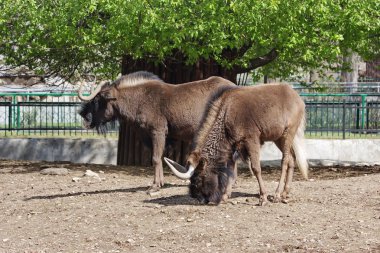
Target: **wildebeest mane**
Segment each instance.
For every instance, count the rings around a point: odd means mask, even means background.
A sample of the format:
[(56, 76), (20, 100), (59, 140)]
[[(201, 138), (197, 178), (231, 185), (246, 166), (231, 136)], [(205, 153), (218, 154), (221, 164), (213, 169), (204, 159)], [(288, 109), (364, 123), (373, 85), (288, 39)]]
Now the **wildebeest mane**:
[(134, 86), (141, 84), (149, 80), (153, 80), (162, 81), (158, 76), (150, 72), (144, 71), (138, 71), (133, 73), (122, 76), (113, 82), (112, 84), (119, 88)]
[(223, 103), (223, 99), (222, 96), (225, 92), (229, 90), (235, 89), (238, 87), (234, 87), (228, 86), (226, 87), (222, 87), (218, 89), (214, 92), (211, 95), (208, 101), (206, 108), (204, 112), (196, 135), (194, 140), (192, 144), (192, 150), (195, 150), (199, 145), (203, 145), (204, 142), (208, 134), (211, 130), (219, 114), (219, 111)]

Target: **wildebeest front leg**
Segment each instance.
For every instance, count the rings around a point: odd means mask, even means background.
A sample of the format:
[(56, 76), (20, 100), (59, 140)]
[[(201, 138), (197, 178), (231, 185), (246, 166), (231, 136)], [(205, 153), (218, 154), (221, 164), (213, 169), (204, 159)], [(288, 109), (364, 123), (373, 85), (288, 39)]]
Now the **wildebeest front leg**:
[[(233, 166), (233, 178), (232, 183), (230, 188), (234, 188), (232, 187), (236, 188), (238, 184), (237, 177), (238, 174), (237, 169), (237, 161), (234, 161)], [(230, 193), (228, 197), (231, 197), (231, 195)]]
[(160, 187), (164, 185), (164, 177), (163, 173), (162, 156), (164, 151), (165, 143), (165, 133), (158, 132), (154, 132), (152, 135), (152, 148), (153, 146), (152, 162), (155, 172), (153, 184), (150, 190), (150, 191), (159, 190)]

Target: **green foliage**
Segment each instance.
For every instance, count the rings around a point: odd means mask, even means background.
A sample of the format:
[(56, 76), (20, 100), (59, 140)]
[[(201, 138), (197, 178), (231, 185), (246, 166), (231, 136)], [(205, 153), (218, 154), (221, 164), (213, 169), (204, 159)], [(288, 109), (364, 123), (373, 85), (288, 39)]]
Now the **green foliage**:
[[(75, 77), (76, 73), (84, 74), (93, 72), (113, 78), (120, 70), (121, 59), (125, 55), (157, 62), (170, 58), (193, 63), (202, 58), (212, 58), (227, 68), (236, 66), (249, 67), (250, 60), (263, 56), (274, 48), (279, 55), (274, 61), (260, 69), (259, 74), (267, 74), (278, 77), (285, 77), (302, 70), (333, 67), (341, 60), (341, 56), (356, 52), (367, 59), (380, 54), (380, 0), (273, 0), (269, 1), (221, 0), (143, 0), (139, 1), (131, 0), (29, 0), (0, 0), (0, 35), (2, 39), (0, 43), (0, 54), (5, 55), (7, 63), (14, 65), (24, 65), (46, 74), (58, 74), (68, 78)], [(245, 48), (238, 57), (229, 57), (226, 51), (238, 51)]]

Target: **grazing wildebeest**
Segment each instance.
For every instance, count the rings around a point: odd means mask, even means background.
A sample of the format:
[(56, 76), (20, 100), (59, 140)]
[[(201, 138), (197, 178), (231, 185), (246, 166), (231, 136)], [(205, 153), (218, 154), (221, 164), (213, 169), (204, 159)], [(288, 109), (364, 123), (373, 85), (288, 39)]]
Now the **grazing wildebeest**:
[(162, 156), (164, 151), (166, 137), (172, 140), (191, 141), (200, 122), (204, 111), (206, 107), (209, 96), (217, 90), (222, 89), (226, 87), (235, 86), (232, 82), (220, 77), (211, 77), (207, 79), (198, 81), (175, 85), (166, 83), (153, 74), (145, 71), (141, 71), (123, 76), (111, 83), (106, 83), (100, 86), (87, 97), (82, 95), (81, 87), (78, 93), (79, 98), (84, 102), (79, 113), (84, 119), (84, 123), (87, 128), (96, 128), (100, 134), (106, 132), (105, 125), (108, 121), (118, 120), (122, 120), (136, 124), (146, 131), (152, 142), (152, 162), (155, 169), (155, 174), (153, 184), (151, 190), (156, 190), (164, 184), (164, 180), (162, 164)]
[(305, 121), (305, 104), (298, 94), (287, 84), (272, 84), (270, 85), (260, 85), (253, 87), (233, 87), (225, 91), (213, 101), (209, 105), (194, 142), (194, 147), (187, 160), (188, 171), (184, 173), (177, 171), (172, 165), (179, 166), (168, 158), (164, 158), (172, 170), (179, 178), (190, 178), (190, 195), (204, 203), (212, 202), (218, 204), (222, 200), (226, 200), (230, 193), (231, 184), (234, 180), (233, 166), (236, 159), (236, 150), (246, 161), (249, 157), (252, 168), (259, 184), (260, 192), (260, 199), (259, 204), (263, 205), (267, 200), (267, 193), (261, 176), (260, 159), (260, 146), (267, 141), (273, 141), (282, 152), (282, 171), (280, 181), (275, 193), (274, 202), (285, 200), (290, 189), (290, 184), (292, 180), (295, 160), (303, 176), (307, 179), (308, 166), (303, 145)]

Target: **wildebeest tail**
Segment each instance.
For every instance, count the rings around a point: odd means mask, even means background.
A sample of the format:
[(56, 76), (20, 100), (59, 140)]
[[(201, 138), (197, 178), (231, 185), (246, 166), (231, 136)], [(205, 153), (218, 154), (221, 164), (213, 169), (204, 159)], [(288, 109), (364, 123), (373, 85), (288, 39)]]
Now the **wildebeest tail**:
[(305, 120), (305, 118), (303, 117), (297, 130), (297, 132), (293, 141), (292, 148), (294, 153), (296, 157), (296, 162), (301, 173), (306, 180), (308, 179), (308, 164), (306, 156), (306, 152), (304, 142)]

